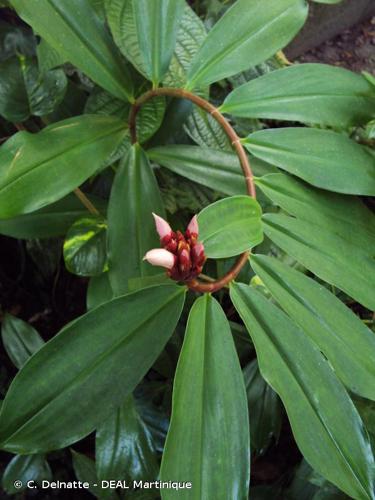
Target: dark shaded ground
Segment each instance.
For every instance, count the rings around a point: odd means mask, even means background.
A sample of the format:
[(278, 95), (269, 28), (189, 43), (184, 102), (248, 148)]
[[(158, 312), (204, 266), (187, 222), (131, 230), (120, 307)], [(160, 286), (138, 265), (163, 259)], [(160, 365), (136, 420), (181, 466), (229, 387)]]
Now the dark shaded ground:
[(368, 21), (344, 31), (343, 33), (317, 47), (297, 59), (301, 62), (317, 62), (329, 64), (346, 68), (356, 72), (367, 71), (375, 75), (375, 16)]

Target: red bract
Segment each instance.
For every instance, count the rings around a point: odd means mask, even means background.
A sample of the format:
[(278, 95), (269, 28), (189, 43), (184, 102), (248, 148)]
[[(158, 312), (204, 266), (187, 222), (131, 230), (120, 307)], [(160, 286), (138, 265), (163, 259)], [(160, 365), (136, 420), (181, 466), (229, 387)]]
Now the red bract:
[(189, 281), (197, 277), (201, 272), (206, 259), (204, 252), (204, 245), (198, 241), (199, 231), (197, 216), (193, 217), (184, 234), (179, 231), (174, 232), (166, 221), (156, 214), (153, 214), (155, 220), (156, 228), (160, 238), (160, 243), (163, 248), (150, 250), (144, 257), (150, 264), (165, 267), (169, 276), (176, 281)]

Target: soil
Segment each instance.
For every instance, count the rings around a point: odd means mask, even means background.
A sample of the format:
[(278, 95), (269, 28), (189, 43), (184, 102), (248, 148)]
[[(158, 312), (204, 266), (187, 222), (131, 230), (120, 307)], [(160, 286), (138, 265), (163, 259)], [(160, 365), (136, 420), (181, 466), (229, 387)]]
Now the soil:
[(347, 30), (296, 59), (300, 62), (316, 62), (329, 64), (346, 68), (356, 72), (366, 71), (375, 75), (375, 16), (371, 19)]

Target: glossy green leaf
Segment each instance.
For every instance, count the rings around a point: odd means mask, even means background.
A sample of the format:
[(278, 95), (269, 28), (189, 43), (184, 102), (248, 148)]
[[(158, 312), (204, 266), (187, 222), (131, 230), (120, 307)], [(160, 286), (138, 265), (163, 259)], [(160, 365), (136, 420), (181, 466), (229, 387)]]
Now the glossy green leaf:
[(226, 12), (209, 33), (191, 64), (188, 76), (187, 88), (192, 89), (198, 86), (203, 86), (240, 72), (267, 59), (288, 43), (295, 35), (305, 22), (308, 10), (305, 0), (266, 0), (260, 3), (256, 0), (238, 0), (235, 4)]
[(92, 309), (109, 301), (113, 298), (113, 292), (109, 281), (108, 272), (100, 274), (102, 275), (92, 277), (89, 282), (86, 299), (87, 309)]
[(113, 185), (108, 210), (108, 240), (109, 278), (115, 295), (119, 295), (128, 290), (128, 280), (135, 277), (146, 276), (160, 273), (160, 269), (153, 267), (143, 260), (145, 253), (152, 248), (160, 246), (159, 238), (156, 232), (152, 212), (164, 217), (164, 210), (161, 197), (155, 177), (145, 154), (138, 144), (131, 148), (119, 167)]
[(27, 59), (21, 59), (22, 76), (24, 81), (29, 110), (30, 114), (38, 116), (44, 116), (52, 113), (57, 106), (61, 103), (65, 95), (67, 84), (67, 79), (62, 69), (52, 69), (44, 73), (40, 73), (35, 61), (31, 61)]
[(186, 81), (187, 73), (191, 62), (207, 35), (205, 25), (195, 12), (191, 9), (189, 5), (185, 3), (185, 7), (183, 15), (180, 20), (174, 52), (171, 61), (168, 71), (164, 78), (164, 85), (174, 87), (183, 87)]
[(22, 121), (28, 117), (30, 113), (26, 95), (19, 62), (15, 57), (2, 62), (0, 62), (0, 115), (10, 121)]
[(322, 279), (336, 286), (371, 310), (375, 308), (375, 299), (373, 291), (373, 285), (375, 281), (375, 266), (371, 256), (363, 252), (363, 249), (351, 240), (350, 233), (346, 236), (336, 233), (332, 230), (315, 223), (275, 214), (268, 214), (263, 217), (263, 226), (265, 234), (276, 244), (304, 266)]
[(295, 121), (341, 127), (360, 125), (369, 120), (375, 112), (375, 91), (363, 76), (339, 67), (321, 64), (298, 64), (268, 73), (237, 88), (228, 95), (220, 108), (221, 112), (241, 117), (251, 117)]
[(375, 444), (375, 402), (366, 400), (361, 398), (354, 398), (354, 402), (368, 431), (372, 437)]
[(105, 0), (105, 7), (107, 20), (114, 40), (121, 51), (126, 57), (140, 73), (147, 77), (147, 73), (143, 59), (141, 55), (134, 16), (133, 0)]
[[(184, 342), (180, 356), (174, 381), (172, 417), (162, 462), (161, 477), (162, 481), (190, 481), (193, 489), (179, 490), (178, 497), (182, 499), (197, 500), (214, 498), (218, 500), (243, 499), (248, 497), (250, 464), (249, 427), (244, 383), (239, 362), (228, 323), (224, 313), (217, 301), (207, 294), (196, 301), (190, 312)], [(175, 493), (171, 490), (163, 490), (163, 500), (175, 498)]]
[(351, 400), (318, 348), (283, 312), (260, 294), (246, 285), (236, 284), (231, 287), (231, 298), (255, 343), (261, 374), (280, 396), (286, 408), (295, 439), (304, 456), (313, 468), (344, 491), (351, 497), (357, 499), (374, 499), (373, 473), (374, 461), (367, 434), (360, 418)]
[[(181, 86), (186, 80), (186, 71), (192, 58), (199, 48), (205, 37), (206, 33), (203, 23), (189, 6), (185, 4), (184, 12), (180, 21), (174, 53), (171, 60), (170, 67), (165, 77), (165, 84), (168, 86)], [(141, 54), (134, 15), (132, 0), (106, 0), (105, 5), (107, 18), (112, 34), (117, 45), (125, 56), (137, 69), (142, 74), (147, 78), (147, 69)]]
[(0, 419), (0, 440), (2, 449), (18, 453), (38, 453), (65, 447), (89, 434), (120, 405), (126, 396), (130, 394), (158, 357), (172, 333), (180, 316), (184, 300), (185, 288), (174, 285), (164, 285), (149, 288), (117, 298), (98, 307), (68, 325), (33, 356), (28, 361), (13, 380), (1, 408)]
[(55, 109), (53, 113), (48, 116), (47, 119), (49, 123), (55, 123), (72, 117), (77, 116), (83, 113), (85, 102), (87, 98), (87, 94), (80, 84), (74, 82), (70, 79), (68, 79), (68, 84), (66, 93), (64, 98), (60, 105)]
[(348, 194), (375, 195), (375, 160), (363, 147), (343, 135), (332, 131), (309, 128), (291, 128), (270, 129), (258, 131), (248, 136), (244, 141), (245, 147), (253, 154), (259, 158), (293, 174), (313, 185), (328, 190)]
[(146, 276), (131, 278), (128, 281), (128, 285), (129, 291), (135, 291), (149, 286), (161, 284), (165, 284), (171, 281), (166, 272), (161, 273), (149, 276)]
[(66, 0), (62, 3), (58, 0), (50, 0), (43, 2), (36, 0), (11, 0), (11, 4), (23, 20), (27, 22), (49, 45), (59, 53), (61, 57), (75, 65), (94, 81), (120, 99), (131, 100), (133, 90), (130, 75), (125, 63), (120, 56), (116, 47), (107, 31), (104, 20), (100, 17), (92, 6), (90, 0)]
[(3, 345), (10, 359), (17, 368), (21, 368), (29, 358), (32, 355), (44, 345), (44, 341), (36, 330), (31, 325), (20, 319), (9, 314), (5, 314), (4, 318), (2, 322), (1, 333)]
[(43, 74), (40, 73), (37, 64), (35, 60), (19, 56), (19, 58), (15, 57), (0, 63), (0, 114), (9, 121), (16, 122), (21, 122), (27, 119), (30, 115), (43, 116), (52, 112), (63, 99), (67, 85), (67, 80), (63, 71), (58, 69), (49, 71)]
[[(50, 238), (65, 235), (74, 222), (88, 214), (88, 210), (74, 194), (69, 194), (64, 198), (50, 205), (31, 213), (8, 219), (0, 219), (0, 234), (20, 239), (35, 239)], [(107, 209), (107, 203), (103, 199), (90, 195), (88, 197), (97, 209), (104, 215)]]
[[(35, 485), (40, 485), (43, 480), (52, 480), (52, 472), (48, 463), (42, 455), (16, 455), (9, 463), (5, 469), (2, 478), (2, 487), (5, 492), (10, 495), (18, 494), (28, 489), (27, 485), (28, 481), (34, 481)], [(21, 488), (15, 488), (15, 481), (21, 481), (22, 485)]]
[(367, 123), (365, 130), (366, 139), (371, 140), (375, 140), (375, 119)]
[(332, 193), (315, 188), (296, 178), (283, 174), (272, 174), (256, 180), (257, 186), (274, 202), (291, 215), (300, 220), (315, 224), (341, 237), (356, 247), (356, 253), (361, 252), (371, 260), (375, 246), (375, 216), (359, 198)]
[(375, 336), (353, 312), (323, 286), (299, 272), (292, 269), (276, 259), (259, 255), (253, 255), (251, 259), (252, 267), (278, 302), (289, 315), (300, 327), (317, 345), (327, 358), (337, 374), (346, 386), (353, 392), (367, 398), (375, 400)]
[(46, 72), (59, 66), (63, 65), (66, 61), (64, 57), (63, 57), (43, 39), (41, 39), (37, 47), (37, 53), (39, 69), (43, 72)]
[(292, 176), (279, 173), (265, 176), (260, 179), (256, 179), (256, 184), (266, 196), (288, 213), (299, 219), (319, 225), (345, 238), (364, 252), (371, 255), (375, 246), (375, 216), (359, 198), (333, 193), (318, 189)]
[[(96, 468), (99, 481), (106, 480), (126, 480), (130, 486), (133, 481), (156, 481), (159, 471), (159, 465), (156, 457), (150, 432), (138, 412), (134, 402), (134, 398), (130, 395), (125, 401), (123, 405), (100, 426), (98, 427), (96, 435)], [(104, 490), (101, 497), (108, 498)]]
[(94, 276), (99, 275), (108, 269), (107, 260), (107, 246), (106, 242), (107, 236), (107, 224), (105, 220), (100, 217), (94, 217), (90, 216), (77, 220), (68, 231), (64, 242), (63, 251), (65, 264), (68, 270), (73, 273), (82, 276)]
[(155, 85), (159, 84), (167, 71), (174, 51), (180, 19), (183, 13), (185, 2), (184, 0), (154, 0), (151, 2), (148, 0), (135, 0), (133, 3), (134, 16), (139, 46), (145, 69), (148, 77)]
[(72, 456), (72, 461), (75, 474), (78, 480), (89, 485), (88, 491), (95, 495), (98, 488), (94, 486), (98, 481), (96, 473), (95, 462), (84, 454), (71, 450)]
[(259, 371), (257, 360), (255, 359), (244, 368), (243, 372), (247, 394), (250, 422), (251, 447), (261, 454), (265, 453), (273, 438), (277, 441), (281, 430), (282, 418), (282, 406), (279, 398), (270, 386), (263, 379)]
[(198, 214), (199, 232), (199, 239), (204, 245), (206, 256), (210, 258), (221, 258), (235, 256), (253, 247), (262, 242), (263, 236), (261, 224), (261, 209), (258, 203), (252, 198), (248, 196), (233, 196), (214, 203), (205, 208)]
[(86, 115), (69, 119), (50, 126), (35, 135), (24, 131), (17, 133), (0, 148), (0, 218), (9, 218), (39, 209), (62, 198), (96, 172), (105, 160), (121, 141), (125, 132), (123, 122), (113, 117)]
[[(246, 194), (246, 186), (243, 174), (236, 154), (209, 148), (205, 148), (203, 152), (201, 147), (185, 145), (169, 145), (167, 146), (160, 146), (147, 150), (147, 154), (150, 160), (163, 166), (174, 172), (200, 184), (229, 195)], [(253, 171), (255, 175), (259, 176), (269, 173), (274, 172), (276, 169), (253, 157), (250, 160)]]

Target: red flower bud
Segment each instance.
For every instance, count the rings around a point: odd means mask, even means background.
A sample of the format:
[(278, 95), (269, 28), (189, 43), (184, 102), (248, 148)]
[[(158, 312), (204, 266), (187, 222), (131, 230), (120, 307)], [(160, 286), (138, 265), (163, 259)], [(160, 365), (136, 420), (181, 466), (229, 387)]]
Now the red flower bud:
[(196, 214), (191, 220), (188, 226), (186, 231), (186, 235), (189, 239), (189, 237), (195, 237), (197, 240), (199, 233), (199, 228)]
[(179, 231), (173, 232), (167, 221), (157, 215), (153, 214), (157, 231), (163, 248), (151, 250), (147, 253), (144, 259), (154, 265), (158, 265), (167, 268), (167, 273), (173, 280), (180, 281), (190, 281), (201, 273), (204, 264), (206, 260), (203, 244), (198, 241), (198, 224), (196, 215), (193, 217), (186, 230), (185, 235)]
[(193, 247), (191, 251), (192, 260), (194, 264), (198, 266), (202, 266), (206, 259), (204, 252), (204, 246), (202, 243), (198, 243), (193, 246)]
[(166, 221), (161, 217), (157, 215), (154, 213), (152, 213), (155, 223), (157, 232), (158, 232), (162, 246), (163, 245), (168, 242), (172, 238), (173, 234), (173, 232), (170, 226), (167, 221)]

